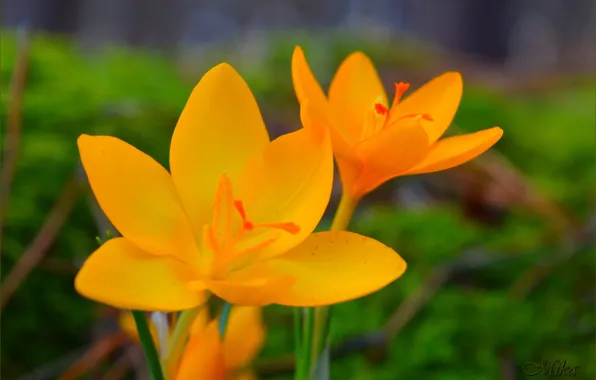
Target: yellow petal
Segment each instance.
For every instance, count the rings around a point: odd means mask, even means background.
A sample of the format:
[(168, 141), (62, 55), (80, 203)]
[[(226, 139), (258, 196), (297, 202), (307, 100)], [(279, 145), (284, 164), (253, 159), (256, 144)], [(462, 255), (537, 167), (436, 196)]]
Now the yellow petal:
[(194, 278), (188, 266), (173, 258), (165, 256), (156, 256), (142, 250), (124, 238), (112, 238), (91, 254), (85, 262), (75, 278), (75, 288), (82, 295), (93, 300), (121, 309), (134, 309), (150, 311), (176, 311), (191, 308), (205, 301), (205, 296), (203, 292), (194, 292), (187, 289), (186, 283)]
[(306, 101), (301, 104), (301, 120), (304, 128), (318, 128), (327, 127), (332, 143), (333, 152), (337, 162), (342, 183), (353, 183), (361, 173), (362, 168), (362, 164), (353, 147), (349, 145), (336, 129), (331, 119), (330, 113), (325, 109), (310, 101)]
[(318, 82), (314, 76), (307, 62), (303, 51), (300, 46), (297, 46), (293, 52), (292, 61), (292, 78), (295, 91), (299, 102), (302, 103), (307, 99), (308, 99), (319, 107), (327, 108), (327, 100), (325, 95)]
[[(124, 312), (119, 315), (118, 319), (118, 323), (122, 331), (132, 340), (138, 343), (139, 339), (138, 332), (136, 328), (136, 324), (132, 313), (128, 312)], [(149, 318), (147, 318), (149, 324), (151, 323)]]
[[(140, 343), (138, 332), (134, 318), (131, 312), (124, 312), (119, 314), (118, 319), (118, 323), (122, 331), (133, 341), (138, 344)], [(151, 318), (147, 317), (148, 324), (150, 329), (150, 332), (153, 338), (154, 343), (159, 350), (159, 341), (157, 338), (157, 333), (154, 325)]]
[(462, 164), (473, 159), (483, 153), (491, 147), (500, 139), (503, 134), (503, 130), (497, 126), (489, 129), (483, 130), (473, 133), (451, 137), (440, 140), (431, 147), (428, 155), (423, 162), (409, 170), (406, 174), (417, 174), (434, 172), (448, 169)]
[(417, 122), (403, 122), (399, 124), (384, 130), (373, 137), (363, 142), (357, 146), (357, 153), (363, 163), (362, 173), (355, 183), (344, 183), (347, 192), (352, 194), (355, 199), (373, 190), (388, 180), (401, 174), (424, 159), (429, 149), (427, 136), (423, 127)]
[(114, 137), (81, 135), (78, 140), (78, 145), (82, 162), (94, 194), (100, 206), (117, 230), (125, 237), (143, 249), (154, 254), (164, 255), (168, 254), (173, 255), (186, 262), (195, 264), (200, 257), (193, 235), (192, 229), (183, 211), (174, 185), (167, 171), (150, 157), (132, 146)]
[(391, 120), (394, 121), (407, 115), (420, 114), (428, 114), (432, 117), (433, 123), (426, 120), (421, 121), (427, 132), (430, 145), (438, 140), (444, 133), (451, 123), (459, 105), (461, 99), (463, 88), (462, 76), (456, 72), (448, 72), (431, 80), (399, 103), (396, 108), (391, 110)]
[(330, 85), (328, 97), (330, 106), (337, 120), (337, 127), (348, 143), (353, 144), (359, 141), (363, 127), (366, 113), (378, 99), (385, 107), (387, 103), (385, 90), (373, 64), (367, 56), (361, 52), (354, 52), (344, 60), (337, 71)]
[(282, 295), (287, 293), (296, 281), (290, 276), (273, 276), (269, 277), (257, 277), (234, 280), (205, 280), (210, 290), (219, 297), (232, 304), (240, 306), (265, 306), (271, 304)]
[(239, 197), (244, 203), (248, 218), (255, 223), (293, 223), (301, 229), (295, 234), (284, 231), (276, 231), (281, 237), (261, 251), (261, 257), (268, 257), (285, 251), (305, 239), (315, 228), (323, 215), (329, 201), (333, 180), (333, 159), (330, 141), (325, 129), (304, 128), (294, 132), (281, 136), (269, 144), (262, 155), (250, 163), (239, 185)]
[(208, 71), (193, 90), (176, 126), (172, 139), (170, 153), (170, 161), (171, 173), (188, 215), (197, 231), (211, 220), (214, 195), (219, 180), (224, 172), (235, 183), (249, 159), (261, 152), (269, 141), (269, 137), (256, 101), (245, 81), (230, 65), (222, 63)]
[(230, 314), (223, 341), (226, 365), (229, 370), (238, 369), (245, 367), (257, 356), (263, 345), (265, 338), (265, 329), (262, 319), (262, 309), (257, 307), (232, 307)]
[(210, 319), (209, 309), (206, 304), (205, 307), (202, 307), (194, 321), (191, 327), (190, 333), (191, 335), (203, 331), (208, 326)]
[(402, 275), (406, 268), (406, 263), (394, 250), (375, 240), (355, 233), (343, 231), (331, 231), (312, 234), (300, 245), (290, 251), (263, 264), (271, 274), (293, 276), (297, 281), (289, 293), (282, 294), (274, 303), (290, 306), (317, 306), (328, 305), (350, 300), (370, 294), (384, 287)]
[(212, 321), (206, 329), (199, 333), (191, 336), (180, 362), (180, 366), (177, 374), (175, 380), (226, 380), (226, 372), (223, 348), (219, 335), (217, 321)]

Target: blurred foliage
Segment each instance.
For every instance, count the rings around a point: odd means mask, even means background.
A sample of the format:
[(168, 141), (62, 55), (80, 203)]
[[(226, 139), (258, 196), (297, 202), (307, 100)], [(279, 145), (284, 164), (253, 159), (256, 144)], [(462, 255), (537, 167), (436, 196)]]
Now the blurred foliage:
[[(521, 303), (509, 299), (507, 291), (519, 275), (559, 249), (542, 239), (547, 223), (514, 213), (498, 228), (484, 227), (462, 217), (458, 208), (446, 207), (419, 211), (407, 211), (374, 207), (355, 221), (355, 229), (395, 247), (407, 260), (410, 268), (400, 280), (374, 295), (335, 307), (332, 331), (336, 341), (380, 328), (400, 303), (414, 292), (437, 265), (455, 260), (462, 251), (478, 246), (517, 257), (474, 272), (444, 286), (390, 345), (387, 357), (380, 361), (369, 355), (348, 357), (333, 363), (333, 378), (361, 380), (428, 379), (499, 379), (499, 353), (508, 352), (519, 367), (526, 361), (561, 360), (581, 367), (576, 378), (594, 378), (594, 249), (573, 256)], [(169, 61), (147, 53), (113, 49), (98, 55), (84, 56), (63, 40), (39, 35), (33, 39), (23, 112), (23, 143), (7, 215), (2, 252), (2, 276), (9, 272), (28, 244), (32, 241), (65, 183), (76, 170), (78, 157), (75, 139), (82, 133), (114, 135), (126, 140), (167, 166), (168, 140), (194, 81), (183, 81)], [(588, 216), (591, 207), (588, 196), (594, 188), (594, 87), (585, 85), (551, 93), (508, 96), (468, 85), (455, 124), (466, 132), (500, 124), (506, 132), (497, 148), (522, 169), (529, 179), (549, 196), (579, 216)], [(2, 315), (2, 378), (12, 379), (80, 348), (89, 342), (90, 327), (96, 318), (97, 306), (74, 293), (72, 275), (37, 268), (23, 283)], [(240, 70), (266, 110), (270, 107), (296, 110), (289, 71), (293, 40), (271, 40), (272, 46), (259, 69)], [(302, 42), (319, 77), (329, 78), (340, 60), (352, 49), (367, 51), (376, 63), (412, 67), (412, 57), (390, 46), (340, 37), (324, 44)], [(98, 233), (85, 197), (80, 200), (46, 257), (78, 262), (97, 247), (94, 238)], [(266, 309), (271, 332), (262, 356), (273, 357), (293, 350), (290, 311), (280, 307)], [(9, 84), (15, 56), (15, 35), (2, 33), (0, 61), (0, 81)], [(2, 86), (0, 120), (6, 121), (8, 86)]]

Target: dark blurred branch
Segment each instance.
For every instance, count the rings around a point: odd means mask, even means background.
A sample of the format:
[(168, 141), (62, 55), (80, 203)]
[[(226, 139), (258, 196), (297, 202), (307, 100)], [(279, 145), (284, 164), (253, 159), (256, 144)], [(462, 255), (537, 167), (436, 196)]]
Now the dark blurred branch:
[(115, 362), (113, 366), (104, 374), (103, 380), (118, 380), (124, 378), (127, 372), (134, 369), (135, 355), (140, 354), (138, 353), (139, 347), (136, 345), (129, 345), (124, 352)]
[(65, 223), (72, 209), (78, 198), (80, 190), (79, 183), (76, 177), (72, 177), (66, 184), (61, 194), (36, 237), (22, 255), (16, 264), (4, 279), (0, 292), (1, 296), (0, 305), (0, 310), (4, 308), (14, 293), (21, 283), (36, 265), (38, 265), (56, 238), (61, 229)]
[(37, 368), (26, 374), (16, 379), (17, 380), (51, 380), (56, 379), (59, 374), (65, 370), (68, 366), (85, 352), (87, 348), (81, 348), (81, 349), (71, 352), (46, 365), (42, 367)]
[(498, 356), (500, 367), (501, 380), (517, 380), (517, 366), (510, 350), (505, 350), (498, 353)]
[(554, 256), (545, 258), (520, 275), (519, 277), (510, 288), (510, 296), (514, 299), (521, 300), (528, 296), (539, 284), (577, 254), (590, 245), (594, 246), (594, 236), (596, 233), (596, 216), (593, 216), (582, 229), (576, 229), (569, 232), (565, 238), (563, 245)]
[(79, 378), (84, 374), (92, 369), (106, 358), (119, 347), (123, 345), (128, 339), (122, 331), (114, 334), (106, 336), (97, 341), (84, 352), (82, 356), (72, 363), (64, 373), (58, 377), (58, 380), (75, 380)]
[(392, 341), (407, 324), (416, 314), (422, 308), (423, 308), (432, 297), (445, 283), (449, 278), (452, 270), (445, 267), (438, 267), (429, 275), (424, 283), (408, 298), (404, 301), (390, 317), (383, 329), (385, 337), (387, 341)]
[(7, 114), (7, 131), (3, 156), (2, 169), (0, 175), (0, 252), (1, 254), (3, 223), (6, 215), (11, 186), (20, 152), (22, 121), (22, 113), (23, 97), (28, 68), (30, 47), (29, 32), (28, 28), (22, 28), (19, 32), (18, 38), (16, 59), (11, 80), (11, 84)]
[[(533, 186), (524, 175), (522, 171), (496, 150), (492, 149), (461, 167), (448, 172), (447, 175), (456, 176), (463, 171), (473, 172), (475, 180), (482, 182), (475, 184), (487, 189), (491, 186), (494, 193), (498, 189), (502, 199), (511, 205), (515, 205), (523, 207), (543, 217), (548, 221), (552, 231), (558, 234), (566, 231), (579, 223), (571, 214), (562, 209), (559, 205)], [(454, 125), (449, 129), (456, 134), (463, 133)]]
[(77, 272), (77, 268), (74, 264), (72, 260), (68, 259), (58, 258), (45, 258), (39, 263), (38, 267), (39, 269), (58, 274), (74, 276)]

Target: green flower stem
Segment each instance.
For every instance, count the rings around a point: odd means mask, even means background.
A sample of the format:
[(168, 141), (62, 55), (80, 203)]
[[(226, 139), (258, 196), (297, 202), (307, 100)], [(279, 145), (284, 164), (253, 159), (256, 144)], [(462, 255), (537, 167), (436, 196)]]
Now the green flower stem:
[(302, 309), (297, 307), (293, 307), (294, 327), (294, 342), (295, 364), (295, 379), (298, 380), (305, 378), (301, 372), (302, 370), (302, 340), (303, 338), (301, 322), (302, 324)]
[[(309, 376), (318, 373), (318, 367), (322, 365), (328, 366), (330, 363), (321, 363), (321, 360), (329, 360), (329, 356), (323, 357), (322, 355), (330, 344), (331, 306), (318, 307), (313, 309), (313, 325), (312, 336), (310, 340), (311, 347), (308, 359), (308, 372)], [(340, 231), (348, 229), (352, 216), (358, 204), (360, 199), (355, 199), (350, 197), (343, 192), (339, 205), (330, 228), (331, 231)]]
[(175, 326), (168, 354), (164, 360), (164, 366), (166, 369), (168, 374), (173, 373), (181, 354), (182, 354), (190, 328), (199, 313), (206, 304), (202, 304), (194, 308), (182, 311)]
[(312, 363), (316, 363), (317, 359), (321, 354), (329, 343), (331, 309), (330, 305), (325, 307), (318, 307), (314, 309), (314, 334), (312, 343), (313, 349), (311, 353), (312, 357), (311, 356)]
[(296, 380), (309, 380), (312, 373), (313, 365), (312, 367), (313, 332), (315, 313), (315, 308), (305, 308), (301, 310), (299, 308), (299, 314), (301, 311), (303, 315), (299, 315), (299, 320), (302, 321), (302, 330), (303, 332), (302, 337), (303, 339), (300, 344), (300, 352), (298, 356), (300, 356), (299, 360), (296, 364)]
[(164, 380), (162, 369), (157, 352), (145, 313), (141, 311), (133, 310), (132, 312), (136, 325), (139, 337), (145, 356), (149, 368), (150, 374), (152, 380)]
[(221, 313), (219, 321), (219, 329), (220, 337), (223, 339), (227, 325), (231, 309), (231, 304), (226, 302), (223, 307)]

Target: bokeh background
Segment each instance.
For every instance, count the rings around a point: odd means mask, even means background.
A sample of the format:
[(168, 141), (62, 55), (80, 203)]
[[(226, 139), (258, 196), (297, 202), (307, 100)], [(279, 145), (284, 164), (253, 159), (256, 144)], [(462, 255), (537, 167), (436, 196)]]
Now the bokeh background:
[[(290, 57), (295, 44), (302, 45), (317, 77), (326, 85), (343, 57), (358, 49), (373, 58), (388, 89), (393, 81), (410, 81), (414, 88), (444, 71), (459, 70), (464, 76), (464, 96), (450, 135), (499, 125), (506, 134), (491, 151), (471, 163), (446, 172), (394, 180), (364, 200), (350, 227), (393, 246), (410, 264), (405, 276), (374, 295), (335, 307), (332, 379), (366, 380), (433, 379), (441, 380), (524, 379), (523, 363), (561, 360), (578, 367), (576, 379), (595, 378), (595, 268), (594, 231), (596, 226), (595, 145), (595, 2), (588, 0), (288, 0), (145, 0), (4, 0), (2, 5), (0, 129), (1, 150), (0, 215), (2, 274), (1, 378), (8, 380), (143, 378), (141, 352), (123, 337), (116, 322), (117, 311), (82, 298), (73, 290), (73, 277), (84, 258), (97, 247), (95, 238), (111, 228), (89, 193), (78, 159), (76, 139), (80, 133), (109, 134), (123, 138), (167, 165), (168, 141), (186, 98), (205, 70), (224, 60), (239, 69), (254, 92), (273, 136), (299, 128), (298, 108), (290, 77)], [(269, 329), (268, 341), (255, 365), (262, 379), (291, 379), (292, 325), (290, 309), (269, 306), (264, 312)], [(336, 191), (329, 211), (337, 204)]]

